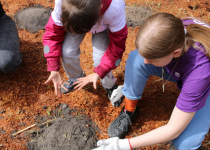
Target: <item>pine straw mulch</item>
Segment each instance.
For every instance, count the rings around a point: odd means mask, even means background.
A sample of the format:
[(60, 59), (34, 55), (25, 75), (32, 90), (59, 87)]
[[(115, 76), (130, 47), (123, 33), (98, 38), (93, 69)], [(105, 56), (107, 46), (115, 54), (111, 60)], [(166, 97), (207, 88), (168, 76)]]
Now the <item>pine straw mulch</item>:
[[(47, 115), (47, 112), (52, 110), (61, 103), (66, 103), (72, 108), (80, 109), (92, 119), (98, 126), (100, 130), (97, 137), (100, 139), (108, 138), (107, 129), (109, 125), (118, 115), (124, 104), (123, 104), (118, 108), (113, 108), (107, 97), (107, 94), (99, 81), (97, 85), (98, 89), (94, 90), (91, 84), (80, 91), (75, 91), (69, 94), (65, 95), (61, 98), (54, 96), (53, 84), (45, 85), (44, 83), (50, 74), (46, 70), (46, 61), (43, 55), (42, 37), (45, 32), (41, 30), (37, 33), (33, 34), (24, 30), (19, 30), (20, 43), (20, 49), (23, 55), (23, 62), (19, 69), (15, 73), (9, 74), (0, 73), (0, 111), (4, 110), (4, 112), (0, 114), (0, 149), (27, 149), (25, 145), (28, 139), (23, 133), (14, 137), (10, 134), (33, 124), (37, 114)], [(144, 91), (142, 99), (139, 101), (138, 105), (140, 109), (140, 114), (129, 130), (128, 138), (143, 134), (151, 130), (161, 126), (167, 123), (180, 91), (176, 88), (176, 84), (168, 82), (165, 88), (166, 89), (164, 93), (162, 93), (161, 82), (153, 82), (159, 78), (156, 77), (150, 77)], [(173, 14), (180, 18), (188, 16), (195, 17), (199, 17), (208, 22), (210, 21), (210, 5), (208, 1), (196, 0), (191, 0), (183, 1), (179, 0), (175, 1), (167, 0), (124, 0), (128, 6), (143, 6), (148, 7), (158, 12), (168, 12)], [(39, 4), (43, 5), (45, 7), (54, 7), (54, 1), (50, 0), (1, 0), (1, 1), (6, 12), (9, 16), (13, 17), (17, 11), (23, 8)], [(129, 32), (126, 44), (126, 50), (123, 56), (122, 62), (118, 68), (114, 70), (114, 74), (117, 79), (117, 84), (123, 84), (125, 67), (125, 63), (128, 56), (129, 52), (135, 49), (134, 41), (139, 27), (134, 28), (129, 28)], [(93, 67), (91, 41), (91, 35), (87, 34), (81, 46), (81, 66), (87, 74), (93, 73)], [(169, 144), (161, 144), (147, 147), (140, 149), (169, 149)], [(202, 144), (207, 148), (210, 148), (209, 140), (210, 142), (209, 133)], [(61, 73), (65, 79), (67, 79), (62, 67), (61, 69)], [(44, 109), (43, 106), (48, 106), (47, 110)], [(24, 122), (25, 126), (21, 126)]]

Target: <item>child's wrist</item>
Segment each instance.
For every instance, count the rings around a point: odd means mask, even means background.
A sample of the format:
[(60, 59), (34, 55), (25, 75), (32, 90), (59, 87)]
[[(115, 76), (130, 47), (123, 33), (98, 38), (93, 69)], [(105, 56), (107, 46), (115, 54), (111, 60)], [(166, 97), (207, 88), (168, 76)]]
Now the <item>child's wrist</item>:
[(128, 142), (130, 147), (130, 150), (132, 150), (131, 143), (130, 142), (130, 138), (128, 138)]
[(127, 149), (125, 150), (129, 149), (132, 150), (132, 148), (130, 144), (130, 139), (120, 139), (119, 142), (119, 148), (122, 149)]

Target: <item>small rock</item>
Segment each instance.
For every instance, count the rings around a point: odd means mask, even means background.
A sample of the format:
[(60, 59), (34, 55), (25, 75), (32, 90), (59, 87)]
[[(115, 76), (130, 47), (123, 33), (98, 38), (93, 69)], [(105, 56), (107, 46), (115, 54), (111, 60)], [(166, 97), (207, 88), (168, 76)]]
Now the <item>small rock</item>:
[(5, 130), (1, 130), (0, 133), (0, 134), (4, 134), (6, 131)]
[(16, 133), (18, 131), (14, 130), (13, 130), (11, 134)]
[(27, 124), (25, 123), (19, 123), (18, 126), (25, 126)]
[(18, 116), (21, 112), (21, 110), (18, 110), (17, 113)]
[(5, 113), (6, 111), (5, 110), (1, 110), (0, 113), (1, 114)]
[(63, 109), (61, 110), (64, 110), (69, 106), (66, 104), (62, 104), (61, 108)]
[(35, 139), (33, 139), (29, 142), (36, 143), (38, 141)]
[(47, 106), (43, 106), (43, 109), (47, 109)]

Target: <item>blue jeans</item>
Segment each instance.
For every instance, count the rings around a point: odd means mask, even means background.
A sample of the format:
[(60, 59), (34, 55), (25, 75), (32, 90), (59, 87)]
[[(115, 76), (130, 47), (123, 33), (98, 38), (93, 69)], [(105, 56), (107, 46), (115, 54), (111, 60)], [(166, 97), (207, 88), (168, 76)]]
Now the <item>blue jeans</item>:
[(17, 29), (14, 21), (9, 17), (5, 14), (0, 18), (0, 71), (4, 72), (5, 73), (10, 73), (15, 71), (20, 65), (22, 61), (22, 56), (20, 51), (19, 38)]
[[(137, 100), (141, 98), (144, 88), (148, 79), (150, 75), (155, 75), (161, 77), (162, 77), (162, 67), (157, 67), (153, 65), (149, 64), (144, 64), (144, 58), (139, 55), (138, 50), (133, 50), (129, 55), (129, 57), (126, 62), (125, 75), (124, 87), (122, 90), (123, 95), (129, 99), (133, 100)], [(181, 150), (191, 150), (199, 148), (201, 144), (209, 130), (210, 124), (210, 110), (209, 112), (210, 104), (210, 94), (207, 99), (206, 104), (203, 108), (196, 112), (193, 118), (189, 124), (186, 128), (180, 135), (180, 136), (173, 140), (172, 141), (173, 145), (178, 149)], [(165, 76), (165, 80), (169, 78), (169, 81), (176, 82), (172, 77), (168, 78), (170, 76), (164, 67)]]

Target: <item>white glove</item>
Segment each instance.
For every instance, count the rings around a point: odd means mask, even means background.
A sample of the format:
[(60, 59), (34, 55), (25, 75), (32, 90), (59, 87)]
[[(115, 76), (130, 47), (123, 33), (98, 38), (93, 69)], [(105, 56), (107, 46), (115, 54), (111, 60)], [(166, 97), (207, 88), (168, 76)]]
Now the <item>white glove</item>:
[(113, 137), (115, 138), (103, 139), (105, 140), (100, 140), (97, 142), (97, 146), (99, 146), (99, 147), (92, 150), (130, 150), (130, 147), (128, 139), (120, 139), (117, 137)]
[(113, 106), (114, 106), (114, 103), (120, 99), (123, 95), (121, 91), (124, 86), (125, 85), (122, 85), (118, 86), (118, 88), (114, 90), (113, 90), (110, 100)]

